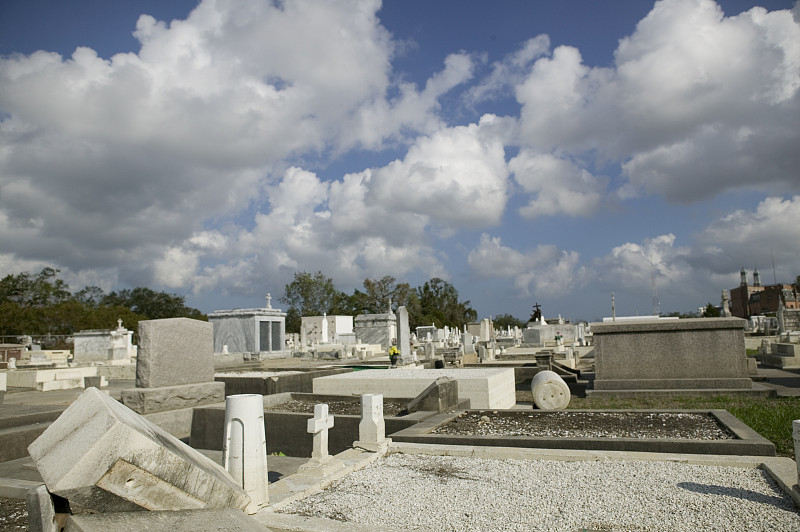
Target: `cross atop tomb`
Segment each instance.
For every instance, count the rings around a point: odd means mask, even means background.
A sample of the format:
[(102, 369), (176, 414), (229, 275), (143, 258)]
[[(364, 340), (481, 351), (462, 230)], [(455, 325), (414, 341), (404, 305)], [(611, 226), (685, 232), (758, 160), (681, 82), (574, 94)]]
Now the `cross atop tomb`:
[(118, 319), (117, 321), (118, 325), (118, 329), (122, 329), (122, 319)]
[(271, 303), (271, 295), (272, 294), (268, 293), (266, 295), (266, 307), (267, 309), (271, 309), (272, 308)]
[(334, 426), (334, 416), (328, 414), (328, 404), (316, 404), (314, 410), (314, 417), (307, 422), (307, 432), (313, 434), (312, 458), (323, 459), (329, 456), (328, 451), (328, 430)]

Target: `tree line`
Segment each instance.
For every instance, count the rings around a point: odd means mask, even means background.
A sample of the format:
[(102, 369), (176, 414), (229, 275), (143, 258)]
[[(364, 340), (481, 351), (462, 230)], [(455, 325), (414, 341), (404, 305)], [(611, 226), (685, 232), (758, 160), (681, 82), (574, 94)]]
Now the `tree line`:
[(316, 273), (296, 272), (293, 281), (285, 286), (285, 295), (279, 300), (287, 305), (286, 332), (299, 332), (302, 316), (319, 316), (324, 314), (345, 315), (375, 314), (393, 312), (400, 306), (405, 306), (409, 314), (409, 323), (412, 328), (425, 325), (460, 327), (469, 322), (477, 320), (477, 311), (471, 307), (470, 301), (460, 301), (458, 292), (453, 285), (439, 278), (432, 278), (421, 286), (413, 288), (407, 283), (398, 283), (393, 276), (386, 276), (378, 280), (364, 279), (363, 290), (355, 289), (351, 295), (337, 289), (332, 279), (317, 271)]
[(37, 274), (27, 272), (7, 275), (0, 282), (0, 336), (27, 335), (69, 335), (81, 330), (115, 328), (118, 319), (122, 319), (124, 326), (130, 330), (137, 330), (137, 323), (142, 320), (178, 317), (186, 317), (203, 320), (208, 319), (201, 311), (185, 306), (185, 297), (157, 291), (144, 287), (114, 291), (107, 294), (99, 287), (87, 286), (72, 294), (67, 283), (57, 277), (61, 270), (47, 267)]

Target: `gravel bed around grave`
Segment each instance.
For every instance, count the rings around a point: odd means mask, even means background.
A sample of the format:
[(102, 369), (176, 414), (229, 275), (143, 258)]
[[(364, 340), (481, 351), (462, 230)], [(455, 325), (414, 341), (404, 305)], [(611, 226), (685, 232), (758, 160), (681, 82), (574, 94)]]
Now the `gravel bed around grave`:
[[(323, 402), (329, 406), (329, 413), (337, 415), (354, 415), (361, 416), (362, 410), (360, 400), (350, 401), (324, 400), (326, 401), (314, 400), (291, 399), (285, 402), (267, 407), (268, 411), (307, 413), (314, 414), (314, 405)], [(396, 416), (407, 408), (407, 402), (403, 401), (394, 401), (384, 399), (383, 407), (384, 417), (392, 417)]]
[(287, 506), (282, 512), (355, 523), (380, 529), (388, 527), (406, 530), (433, 531), (566, 531), (570, 530), (681, 531), (714, 530), (739, 531), (800, 531), (800, 514), (792, 501), (765, 472), (756, 469), (703, 466), (674, 462), (616, 461), (571, 462), (474, 459), (461, 457), (394, 454), (348, 475), (324, 490)]
[(0, 532), (25, 531), (28, 529), (28, 525), (27, 502), (24, 500), (0, 498)]
[(496, 411), (470, 411), (462, 413), (449, 422), (434, 429), (431, 434), (495, 436), (563, 437), (582, 438), (669, 438), (707, 440), (736, 439), (735, 435), (721, 425), (713, 415), (702, 413), (658, 412), (606, 412), (556, 411), (552, 412)]

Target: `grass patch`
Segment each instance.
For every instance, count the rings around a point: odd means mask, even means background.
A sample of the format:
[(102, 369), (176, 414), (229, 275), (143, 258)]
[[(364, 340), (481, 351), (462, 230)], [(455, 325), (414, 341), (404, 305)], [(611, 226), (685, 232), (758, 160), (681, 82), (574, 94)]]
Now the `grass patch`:
[[(792, 421), (800, 418), (800, 397), (780, 397), (770, 398), (743, 395), (739, 396), (674, 396), (627, 398), (572, 397), (568, 409), (602, 410), (607, 409), (722, 409), (726, 410), (764, 437), (776, 445), (776, 455), (794, 458), (794, 445), (792, 435)], [(532, 396), (529, 391), (526, 398), (525, 391), (517, 391), (517, 401), (532, 401)]]

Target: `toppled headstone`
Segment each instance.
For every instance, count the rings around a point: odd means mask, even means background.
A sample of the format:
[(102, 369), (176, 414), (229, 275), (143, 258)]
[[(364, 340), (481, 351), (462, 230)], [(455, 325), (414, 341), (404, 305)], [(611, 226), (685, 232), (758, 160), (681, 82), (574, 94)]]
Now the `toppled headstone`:
[(352, 446), (374, 452), (385, 451), (392, 440), (385, 437), (385, 425), (383, 409), (383, 394), (363, 394), (361, 397), (362, 412), (359, 427), (359, 440), (355, 442)]
[(113, 512), (143, 510), (173, 510), (211, 508), (245, 508), (251, 500), (223, 468), (96, 388), (89, 388), (27, 448), (49, 491), (79, 506), (101, 512)]
[(442, 412), (457, 407), (459, 402), (458, 383), (455, 379), (448, 377), (439, 377), (408, 404), (405, 410), (409, 413), (420, 411), (431, 411)]

